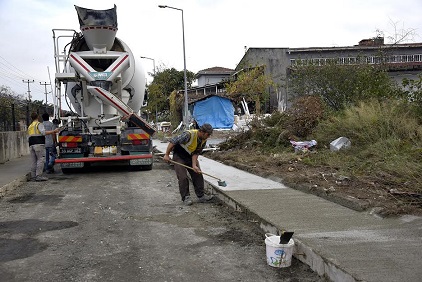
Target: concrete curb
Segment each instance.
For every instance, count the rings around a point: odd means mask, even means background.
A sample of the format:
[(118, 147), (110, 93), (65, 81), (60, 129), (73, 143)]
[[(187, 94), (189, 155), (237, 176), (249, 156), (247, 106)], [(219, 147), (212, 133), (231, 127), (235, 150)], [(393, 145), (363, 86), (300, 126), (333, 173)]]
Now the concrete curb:
[[(294, 239), (295, 244), (293, 252), (293, 257), (306, 264), (314, 271), (320, 275), (328, 278), (332, 281), (352, 282), (359, 281), (350, 274), (342, 269), (332, 261), (323, 257), (322, 255), (312, 249), (311, 247), (307, 246), (305, 242), (300, 239), (300, 236), (296, 236)], [(224, 204), (232, 208), (236, 211), (244, 214), (249, 221), (259, 225), (260, 229), (266, 233), (279, 234), (280, 229), (272, 223), (249, 209), (229, 196), (215, 185), (205, 180), (206, 190), (216, 197)]]

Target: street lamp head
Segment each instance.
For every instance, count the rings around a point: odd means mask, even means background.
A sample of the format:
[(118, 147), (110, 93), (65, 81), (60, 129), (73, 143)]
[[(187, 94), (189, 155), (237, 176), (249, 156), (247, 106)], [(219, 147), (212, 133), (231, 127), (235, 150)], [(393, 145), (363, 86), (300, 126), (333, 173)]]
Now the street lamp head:
[(167, 5), (158, 5), (159, 8), (167, 8)]

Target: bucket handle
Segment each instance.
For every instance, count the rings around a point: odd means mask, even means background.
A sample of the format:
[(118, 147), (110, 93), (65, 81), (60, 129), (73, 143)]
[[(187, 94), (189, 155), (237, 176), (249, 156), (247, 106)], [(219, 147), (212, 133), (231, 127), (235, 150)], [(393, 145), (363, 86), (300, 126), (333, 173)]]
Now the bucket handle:
[(265, 237), (268, 238), (272, 236), (277, 236), (275, 234), (269, 233), (265, 233)]

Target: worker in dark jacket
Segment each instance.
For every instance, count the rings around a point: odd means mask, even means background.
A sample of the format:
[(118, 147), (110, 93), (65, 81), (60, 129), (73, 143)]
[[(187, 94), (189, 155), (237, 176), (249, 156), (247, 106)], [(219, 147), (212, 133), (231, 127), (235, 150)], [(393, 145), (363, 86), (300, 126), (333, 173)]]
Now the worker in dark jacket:
[(194, 187), (195, 193), (198, 198), (198, 202), (206, 202), (212, 199), (212, 196), (204, 193), (204, 180), (203, 176), (200, 172), (198, 158), (206, 144), (206, 140), (211, 136), (213, 129), (210, 124), (203, 124), (199, 129), (186, 131), (179, 135), (170, 139), (163, 159), (168, 162), (170, 159), (170, 154), (173, 150), (173, 161), (192, 167), (192, 170), (177, 164), (173, 165), (178, 179), (179, 186), (179, 190), (182, 200), (185, 205), (190, 205), (193, 203), (189, 191), (189, 180), (187, 174), (189, 172)]
[[(48, 174), (54, 172), (54, 165), (57, 153), (56, 144), (56, 134), (52, 134), (50, 135), (46, 135), (45, 138), (45, 162), (44, 169)], [(43, 115), (42, 113), (43, 124), (46, 131), (51, 131), (58, 127), (53, 123), (54, 122), (49, 121), (49, 115), (48, 113), (44, 113)]]
[(30, 148), (31, 162), (32, 160), (31, 169), (31, 180), (38, 181), (45, 181), (49, 179), (43, 176), (42, 176), (45, 160), (45, 135), (50, 135), (59, 132), (59, 129), (55, 129), (50, 131), (45, 131), (43, 124), (39, 121), (39, 117), (37, 113), (32, 113), (31, 116), (32, 122), (28, 128), (28, 140)]

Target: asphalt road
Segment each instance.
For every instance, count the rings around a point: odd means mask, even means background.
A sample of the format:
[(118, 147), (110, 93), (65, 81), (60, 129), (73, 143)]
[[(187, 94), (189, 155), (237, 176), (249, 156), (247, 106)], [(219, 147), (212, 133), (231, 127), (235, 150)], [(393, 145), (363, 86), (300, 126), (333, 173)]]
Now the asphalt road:
[(153, 170), (136, 172), (123, 169), (104, 172), (105, 169), (65, 175), (59, 172), (51, 176), (48, 182), (28, 182), (0, 200), (0, 281), (231, 281), (325, 281), (303, 264), (293, 258), (291, 267), (279, 269), (268, 266), (266, 260), (264, 234), (254, 223), (246, 221), (241, 215), (222, 205), (217, 201), (205, 204), (196, 203), (188, 207), (182, 205), (178, 192), (177, 179), (169, 164), (159, 162), (154, 164)]

